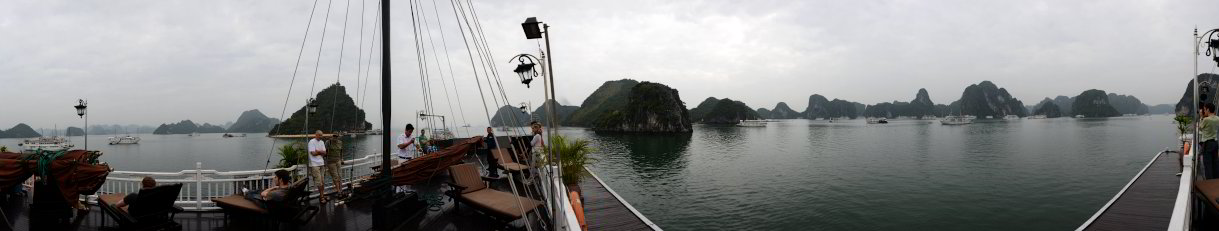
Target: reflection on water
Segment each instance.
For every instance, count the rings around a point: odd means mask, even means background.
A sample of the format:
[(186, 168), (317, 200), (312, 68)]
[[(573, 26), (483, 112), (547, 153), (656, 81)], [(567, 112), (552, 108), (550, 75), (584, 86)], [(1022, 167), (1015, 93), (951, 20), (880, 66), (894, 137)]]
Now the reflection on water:
[(943, 126), (934, 121), (893, 120), (890, 124), (865, 124), (862, 120), (836, 121), (783, 120), (764, 127), (735, 127), (697, 126), (690, 136), (605, 135), (574, 128), (562, 130), (564, 134), (591, 139), (599, 150), (593, 156), (601, 160), (589, 167), (644, 214), (666, 230), (1062, 230), (1076, 228), (1120, 189), (1156, 152), (1174, 144), (1175, 135), (1168, 116), (1101, 119), (990, 120), (962, 126)]

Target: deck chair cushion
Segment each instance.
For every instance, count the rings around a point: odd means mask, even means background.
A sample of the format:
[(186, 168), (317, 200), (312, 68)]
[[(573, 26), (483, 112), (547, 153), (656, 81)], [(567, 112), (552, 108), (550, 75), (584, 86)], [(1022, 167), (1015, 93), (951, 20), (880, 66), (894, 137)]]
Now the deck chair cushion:
[(463, 187), (461, 194), (487, 189), (487, 184), (483, 182), (477, 169), (473, 164), (457, 164), (459, 165), (450, 166), (450, 174), (457, 186)]
[[(489, 189), (484, 189), (460, 195), (469, 203), (476, 205), (498, 216), (513, 218), (518, 218), (523, 217), (525, 213), (532, 210), (541, 204), (539, 201), (523, 197), (519, 197), (507, 192)], [(517, 201), (519, 199), (519, 207)]]
[(1219, 209), (1219, 202), (1215, 201), (1219, 198), (1219, 179), (1213, 179), (1209, 180), (1196, 181), (1194, 184), (1195, 188), (1206, 200), (1208, 205), (1210, 205), (1212, 208)]
[(252, 213), (259, 214), (267, 214), (270, 212), (260, 207), (254, 202), (247, 199), (243, 196), (239, 195), (230, 195), (225, 197), (217, 198), (213, 198), (212, 201), (219, 207), (226, 209), (230, 209), (239, 210)]
[(501, 168), (510, 171), (519, 171), (524, 170), (529, 168), (530, 166), (514, 162), (510, 156), (509, 158), (509, 153), (508, 149), (501, 149), (492, 149), (492, 153), (498, 161)]

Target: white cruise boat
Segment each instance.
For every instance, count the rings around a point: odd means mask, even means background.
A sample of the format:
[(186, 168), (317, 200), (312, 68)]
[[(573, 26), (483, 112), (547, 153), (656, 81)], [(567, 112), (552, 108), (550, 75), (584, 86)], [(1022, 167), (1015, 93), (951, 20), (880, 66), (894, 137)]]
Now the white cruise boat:
[(888, 123), (887, 118), (867, 118), (866, 121), (867, 124), (886, 124)]
[(119, 137), (108, 137), (108, 142), (110, 145), (125, 144), (138, 144), (141, 138), (128, 135), (127, 136)]
[(958, 125), (971, 124), (973, 121), (973, 119), (966, 117), (952, 116), (948, 116), (940, 120), (941, 124), (946, 125)]
[(1026, 118), (1030, 119), (1045, 119), (1048, 117), (1045, 115), (1034, 115)]
[(1020, 117), (1016, 115), (1007, 115), (1003, 117), (1003, 119), (1008, 120), (1016, 120), (1020, 119)]
[(765, 120), (740, 120), (737, 126), (744, 127), (766, 127), (767, 125)]
[(51, 137), (42, 137), (24, 140), (19, 145), (26, 152), (33, 152), (38, 150), (61, 151), (65, 151), (75, 146), (63, 137), (55, 136)]

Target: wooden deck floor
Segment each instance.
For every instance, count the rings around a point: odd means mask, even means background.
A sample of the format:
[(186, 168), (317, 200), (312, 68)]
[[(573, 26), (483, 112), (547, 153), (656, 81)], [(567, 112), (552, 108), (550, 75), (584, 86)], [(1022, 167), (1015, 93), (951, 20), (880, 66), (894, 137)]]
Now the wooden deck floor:
[(1168, 227), (1179, 187), (1180, 178), (1175, 175), (1178, 171), (1176, 154), (1167, 152), (1155, 158), (1142, 174), (1138, 176), (1125, 192), (1119, 197), (1091, 223), (1083, 230), (1164, 230)]
[(627, 231), (631, 230), (650, 231), (654, 229), (637, 216), (613, 195), (598, 180), (591, 176), (585, 176), (586, 180), (581, 181), (580, 186), (583, 193), (585, 216), (589, 231)]

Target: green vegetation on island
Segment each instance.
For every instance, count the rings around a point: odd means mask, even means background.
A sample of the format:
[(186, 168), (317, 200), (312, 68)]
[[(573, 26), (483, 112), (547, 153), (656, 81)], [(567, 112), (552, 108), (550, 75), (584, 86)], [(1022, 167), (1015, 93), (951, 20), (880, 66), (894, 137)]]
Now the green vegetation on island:
[(1032, 115), (1042, 115), (1048, 118), (1053, 118), (1062, 117), (1063, 113), (1060, 107), (1047, 97), (1036, 109)]
[(66, 137), (67, 136), (83, 136), (85, 135), (85, 131), (81, 128), (75, 127), (68, 127), (65, 132)]
[(589, 127), (594, 126), (598, 119), (614, 110), (624, 108), (628, 101), (631, 91), (640, 82), (630, 79), (621, 79), (623, 80), (607, 81), (585, 99), (578, 109), (573, 112), (568, 118), (566, 124), (572, 126)]
[(1074, 101), (1072, 107), (1072, 115), (1081, 115), (1088, 118), (1101, 117), (1110, 117), (1121, 116), (1122, 114), (1116, 110), (1113, 106), (1109, 104), (1109, 97), (1103, 90), (1091, 89), (1083, 92), (1078, 96), (1074, 97)]
[(268, 133), (279, 121), (278, 119), (270, 118), (266, 116), (255, 108), (254, 110), (244, 111), (232, 125), (228, 126), (227, 132), (232, 133)]
[[(598, 118), (595, 123), (594, 130), (601, 131), (624, 132), (667, 133), (675, 132), (684, 133), (692, 132), (691, 121), (689, 112), (680, 98), (678, 91), (662, 84), (649, 82), (636, 83), (627, 93), (626, 101), (622, 102), (623, 106), (616, 108), (601, 108), (609, 111)], [(586, 109), (582, 106), (578, 112)], [(612, 83), (606, 83), (602, 88)]]
[(307, 106), (303, 105), (288, 118), (271, 128), (271, 135), (290, 134), (308, 134), (319, 129), (329, 134), (338, 131), (364, 131), (372, 126), (365, 119), (366, 113), (356, 106), (353, 100), (345, 91), (345, 87), (336, 83), (318, 92), (315, 98), (315, 102), (318, 106), (315, 113), (308, 115), (308, 128), (306, 128), (305, 118), (307, 113)]
[(1001, 118), (1008, 115), (1015, 115), (1021, 117), (1027, 116), (1027, 110), (1021, 101), (1015, 98), (1004, 88), (1000, 88), (990, 81), (983, 81), (978, 84), (973, 84), (965, 88), (960, 99), (957, 102), (957, 108), (961, 109), (961, 114), (976, 116), (980, 118), (988, 116), (995, 118)]
[(742, 102), (725, 98), (716, 101), (708, 105), (699, 105), (703, 107), (697, 107), (690, 111), (701, 111), (697, 117), (691, 112), (691, 120), (697, 122), (707, 124), (737, 124), (740, 120), (753, 119), (761, 119), (758, 113)]
[(7, 130), (0, 130), (0, 138), (29, 138), (40, 137), (41, 135), (36, 131), (29, 126), (23, 123), (20, 123)]

